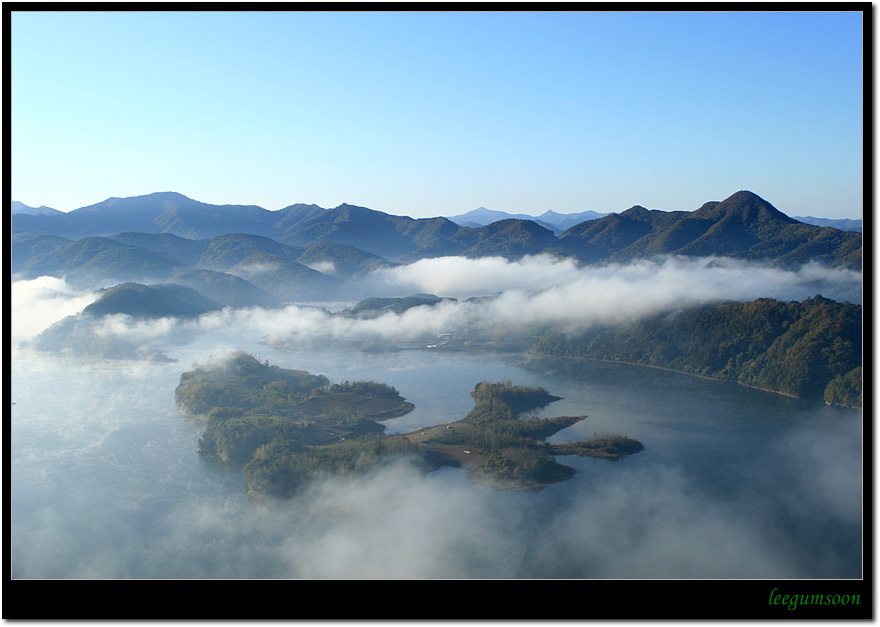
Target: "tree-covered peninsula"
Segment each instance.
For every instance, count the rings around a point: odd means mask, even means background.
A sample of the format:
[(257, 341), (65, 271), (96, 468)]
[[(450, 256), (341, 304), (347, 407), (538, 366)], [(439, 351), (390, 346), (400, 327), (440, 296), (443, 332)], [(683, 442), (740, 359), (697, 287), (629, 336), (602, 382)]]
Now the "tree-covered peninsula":
[(675, 313), (664, 313), (627, 325), (598, 325), (576, 332), (560, 327), (547, 330), (532, 348), (533, 352), (546, 355), (609, 360), (666, 368), (715, 379), (724, 380), (798, 397), (815, 397), (833, 405), (860, 407), (862, 390), (862, 306), (837, 302), (818, 295), (800, 302), (784, 302), (766, 298), (744, 303), (723, 303), (691, 308)]
[(262, 363), (249, 353), (239, 351), (226, 359), (216, 359), (182, 374), (175, 395), (178, 406), (187, 413), (208, 416), (198, 452), (242, 464), (250, 495), (288, 496), (317, 476), (353, 476), (398, 456), (408, 456), (428, 471), (445, 465), (465, 468), (473, 480), (504, 489), (538, 489), (571, 476), (576, 471), (555, 461), (552, 456), (573, 454), (616, 459), (642, 450), (641, 442), (620, 436), (604, 436), (591, 441), (548, 444), (542, 440), (585, 417), (536, 418), (523, 415), (559, 399), (540, 388), (516, 386), (509, 381), (477, 384), (472, 394), (476, 407), (461, 420), (388, 437), (380, 421), (405, 414), (413, 408), (392, 386), (368, 380), (333, 384), (324, 376)]
[(440, 463), (467, 467), (474, 480), (497, 487), (515, 489), (539, 489), (545, 485), (569, 478), (576, 471), (555, 461), (554, 455), (576, 455), (616, 459), (643, 450), (643, 445), (636, 440), (618, 435), (605, 435), (592, 440), (550, 444), (542, 440), (582, 420), (586, 416), (542, 418), (523, 415), (560, 399), (537, 387), (516, 386), (507, 380), (499, 383), (480, 382), (471, 393), (476, 405), (462, 420), (409, 434), (410, 439), (420, 443), (426, 452)]
[(299, 370), (286, 369), (260, 362), (252, 355), (240, 350), (227, 359), (213, 360), (182, 374), (175, 392), (176, 404), (187, 413), (207, 416), (206, 430), (198, 445), (202, 453), (215, 454), (225, 461), (248, 462), (258, 448), (279, 439), (292, 441), (305, 445), (324, 445), (383, 431), (384, 427), (377, 421), (403, 415), (412, 410), (413, 405), (405, 401), (393, 387), (372, 381), (348, 382), (332, 385), (326, 377)]
[[(837, 301), (817, 295), (797, 302), (763, 298), (748, 302), (721, 302), (687, 307), (677, 311), (664, 311), (634, 321), (572, 325), (568, 321), (555, 324), (494, 325), (491, 319), (473, 320), (453, 333), (422, 337), (422, 347), (437, 350), (479, 350), (505, 352), (524, 352), (555, 357), (607, 360), (668, 369), (694, 375), (731, 382), (796, 397), (820, 399), (830, 405), (861, 408), (862, 384), (863, 310), (860, 304)], [(396, 299), (368, 299), (383, 302), (386, 310), (400, 312), (416, 306), (435, 307), (442, 299), (427, 295)], [(372, 314), (378, 307), (364, 303), (338, 314), (361, 317), (366, 310)], [(395, 349), (394, 343), (369, 345), (372, 351)], [(492, 297), (468, 300), (490, 302)]]

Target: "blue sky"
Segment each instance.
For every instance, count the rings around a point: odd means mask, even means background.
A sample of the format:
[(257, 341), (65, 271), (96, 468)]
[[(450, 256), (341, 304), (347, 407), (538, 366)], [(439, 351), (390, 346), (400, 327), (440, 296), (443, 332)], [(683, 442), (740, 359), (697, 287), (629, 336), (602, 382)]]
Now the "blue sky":
[(66, 211), (107, 199), (171, 190), (214, 204), (254, 204), (273, 210), (300, 202), (332, 207), (344, 202), (411, 217), (461, 214), (480, 206), (511, 213), (622, 211), (636, 204), (660, 210), (695, 210), (703, 203), (749, 188), (789, 215), (861, 218), (863, 199), (863, 14), (856, 12), (142, 12), (15, 12), (11, 16), (11, 198)]

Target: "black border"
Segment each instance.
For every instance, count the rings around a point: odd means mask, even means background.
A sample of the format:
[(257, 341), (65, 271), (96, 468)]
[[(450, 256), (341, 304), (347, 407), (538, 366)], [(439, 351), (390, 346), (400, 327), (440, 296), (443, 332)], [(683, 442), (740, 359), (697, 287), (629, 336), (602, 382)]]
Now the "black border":
[[(292, 620), (500, 620), (504, 621), (595, 620), (712, 620), (773, 619), (871, 620), (874, 616), (873, 473), (873, 389), (868, 384), (864, 399), (864, 509), (863, 578), (854, 580), (350, 580), (12, 580), (8, 549), (3, 566), (3, 620), (182, 620), (253, 621), (261, 619)], [(321, 2), (289, 3), (193, 3), (3, 2), (4, 146), (4, 202), (11, 205), (9, 132), (10, 128), (11, 14), (17, 11), (163, 10), (365, 10), (584, 10), (778, 10), (855, 11), (864, 13), (864, 68), (865, 190), (871, 209), (863, 212), (865, 304), (869, 311), (865, 348), (865, 380), (873, 383), (873, 55), (873, 4), (865, 2), (775, 3), (750, 2), (738, 3), (467, 3), (331, 3)], [(860, 595), (861, 605), (805, 606), (790, 611), (784, 603), (773, 604), (776, 595)], [(10, 282), (7, 274), (4, 291), (5, 301), (6, 362), (9, 366)], [(10, 456), (4, 455), (6, 518), (8, 523)], [(10, 407), (9, 370), (5, 369), (4, 408)], [(4, 548), (10, 547), (9, 524), (4, 525)], [(4, 419), (4, 434), (9, 442), (9, 421)], [(5, 220), (8, 243), (9, 214)]]

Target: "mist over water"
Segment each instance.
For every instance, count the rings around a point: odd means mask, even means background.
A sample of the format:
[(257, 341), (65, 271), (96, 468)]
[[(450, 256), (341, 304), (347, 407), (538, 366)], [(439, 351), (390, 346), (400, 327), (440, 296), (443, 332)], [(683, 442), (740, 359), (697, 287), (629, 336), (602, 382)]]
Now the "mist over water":
[[(542, 255), (514, 261), (496, 258), (469, 259), (454, 257), (421, 260), (407, 265), (374, 271), (347, 284), (348, 305), (370, 296), (403, 297), (422, 291), (451, 299), (430, 308), (421, 307), (364, 320), (330, 315), (344, 307), (345, 302), (291, 304), (281, 309), (243, 308), (208, 313), (195, 320), (164, 319), (137, 321), (125, 315), (107, 316), (97, 333), (149, 345), (188, 345), (207, 333), (219, 346), (231, 332), (262, 337), (268, 342), (321, 346), (328, 341), (364, 341), (403, 340), (460, 329), (479, 322), (487, 328), (509, 328), (524, 324), (562, 324), (575, 329), (597, 324), (632, 322), (654, 314), (728, 300), (743, 302), (765, 297), (780, 300), (800, 300), (820, 294), (833, 300), (861, 303), (862, 274), (811, 262), (797, 269), (784, 269), (747, 261), (724, 258), (675, 258), (579, 268), (569, 260)], [(28, 281), (16, 281), (13, 285), (13, 346), (95, 300), (99, 294), (89, 291), (78, 291), (58, 278), (42, 277)], [(475, 296), (493, 296), (482, 300), (467, 300)]]
[[(139, 337), (179, 361), (166, 363), (95, 360), (13, 349), (11, 376), (11, 565), (14, 578), (853, 578), (861, 577), (862, 489), (862, 413), (664, 371), (613, 364), (554, 361), (516, 356), (418, 351), (372, 354), (332, 348), (331, 340), (422, 333), (506, 309), (560, 317), (578, 309), (582, 321), (642, 295), (638, 311), (686, 304), (688, 291), (696, 298), (814, 295), (815, 281), (835, 280), (838, 290), (854, 290), (854, 277), (816, 267), (797, 274), (766, 269), (735, 274), (733, 266), (682, 265), (607, 268), (591, 274), (542, 259), (549, 282), (524, 285), (504, 276), (524, 269), (499, 260), (472, 268), (471, 284), (459, 279), (445, 289), (428, 260), (406, 277), (383, 276), (405, 294), (422, 291), (463, 298), (494, 285), (504, 294), (490, 308), (451, 302), (448, 310), (365, 321), (335, 320), (317, 308), (293, 306), (280, 310), (228, 310), (191, 321), (167, 320), (142, 323), (121, 316), (107, 321), (106, 332)], [(287, 502), (249, 500), (240, 466), (200, 456), (195, 451), (205, 420), (181, 415), (174, 405), (174, 387), (191, 365), (242, 347), (275, 365), (327, 375), (332, 382), (368, 378), (392, 384), (417, 408), (411, 414), (385, 423), (390, 434), (463, 417), (474, 405), (468, 393), (483, 379), (540, 385), (564, 399), (543, 410), (541, 415), (588, 415), (587, 419), (552, 436), (551, 441), (585, 439), (595, 432), (617, 432), (643, 441), (646, 450), (616, 462), (568, 456), (561, 460), (579, 470), (572, 479), (535, 493), (502, 492), (468, 482), (462, 471), (446, 469), (425, 475), (404, 460), (357, 479), (319, 482)], [(39, 280), (13, 286), (13, 338), (24, 339), (89, 303), (94, 295), (76, 293), (61, 282)], [(674, 297), (646, 287), (660, 282), (681, 287)], [(289, 340), (288, 349), (272, 349), (261, 341), (274, 337)]]

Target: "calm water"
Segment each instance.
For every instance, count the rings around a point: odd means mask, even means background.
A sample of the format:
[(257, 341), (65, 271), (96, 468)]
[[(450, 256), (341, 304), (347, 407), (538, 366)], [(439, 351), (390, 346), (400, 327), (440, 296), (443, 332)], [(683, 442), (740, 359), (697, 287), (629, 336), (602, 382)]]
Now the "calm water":
[(463, 417), (474, 406), (469, 393), (480, 380), (510, 379), (517, 384), (539, 384), (562, 398), (539, 415), (588, 415), (587, 419), (553, 436), (552, 441), (590, 438), (593, 433), (618, 432), (642, 440), (645, 451), (617, 462), (570, 457), (560, 460), (580, 470), (573, 479), (536, 493), (499, 492), (468, 482), (461, 471), (447, 469), (424, 476), (405, 464), (356, 480), (321, 484), (281, 505), (248, 500), (240, 466), (225, 465), (194, 453), (204, 422), (178, 413), (172, 399), (180, 374), (212, 353), (223, 354), (216, 340), (204, 337), (168, 352), (180, 362), (160, 364), (84, 361), (15, 353), (11, 375), (11, 560), (13, 577), (25, 578), (722, 578), (857, 578), (861, 576), (861, 413), (663, 371), (611, 364), (415, 351), (373, 355), (332, 350), (282, 351), (229, 339), (228, 348), (242, 347), (277, 365), (325, 374), (333, 382), (368, 378), (392, 384), (417, 408), (411, 414), (386, 423), (390, 434)]

